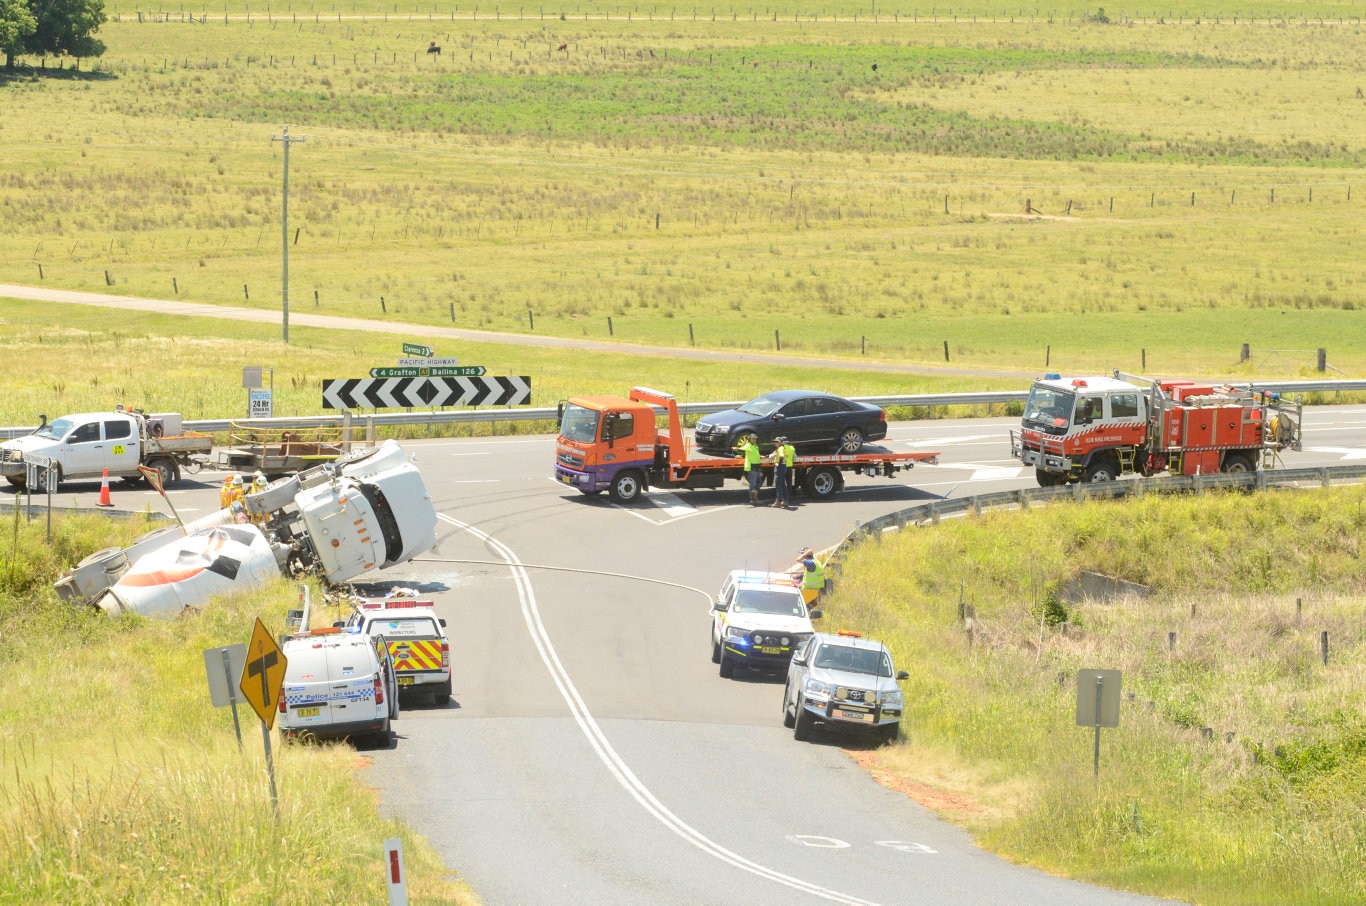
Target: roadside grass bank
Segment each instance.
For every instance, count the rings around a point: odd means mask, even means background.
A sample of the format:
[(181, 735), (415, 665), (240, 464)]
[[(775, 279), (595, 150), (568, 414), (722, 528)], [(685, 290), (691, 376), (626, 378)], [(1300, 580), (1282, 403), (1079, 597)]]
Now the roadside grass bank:
[[(890, 535), (850, 550), (827, 610), (828, 624), (882, 638), (909, 673), (903, 743), (862, 759), (973, 832), (979, 843), (1015, 861), (1086, 881), (1208, 904), (1359, 903), (1366, 895), (1366, 582), (1360, 565), (1366, 526), (1366, 487), (1098, 502), (981, 515)], [(1120, 669), (1124, 691), (1119, 728), (1102, 730), (1098, 779), (1092, 777), (1093, 730), (1075, 725), (1078, 669)], [(1109, 600), (1075, 597), (1068, 584), (1084, 569), (1147, 586), (1152, 593)], [(1319, 645), (1328, 636), (1328, 664)]]
[(238, 752), (230, 710), (211, 707), (202, 650), (247, 641), (256, 615), (278, 632), (297, 593), (283, 580), (257, 594), (217, 602), (200, 614), (169, 620), (106, 617), (59, 603), (50, 585), (62, 568), (100, 547), (130, 543), (153, 524), (141, 519), (119, 522), (88, 515), (56, 517), (48, 544), (43, 520), (6, 519), (0, 575), (0, 792), (0, 901), (20, 903), (187, 903), (220, 902), (375, 903), (386, 899), (383, 840), (402, 838), (409, 895), (416, 902), (474, 906), (479, 900), (450, 873), (427, 843), (400, 822), (378, 818), (374, 795), (361, 784), (356, 767), (365, 754), (346, 746), (272, 745), (280, 812), (272, 809), (259, 721), (249, 706), (239, 706), (243, 747)]

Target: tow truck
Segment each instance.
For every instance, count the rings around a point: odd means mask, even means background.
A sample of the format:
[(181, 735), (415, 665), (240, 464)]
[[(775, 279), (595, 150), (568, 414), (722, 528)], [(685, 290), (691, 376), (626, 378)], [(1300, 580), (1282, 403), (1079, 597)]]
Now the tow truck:
[[(729, 479), (744, 480), (743, 457), (693, 456), (681, 422), (676, 398), (667, 392), (635, 386), (626, 398), (614, 396), (577, 396), (559, 404), (555, 479), (589, 496), (607, 491), (614, 501), (630, 503), (648, 488), (685, 489), (716, 489)], [(877, 447), (866, 447), (856, 454), (796, 455), (793, 467), (793, 484), (814, 500), (829, 499), (844, 488), (844, 472), (889, 478), (918, 464), (936, 464), (939, 452), (895, 452)], [(655, 406), (663, 410), (668, 427), (665, 431), (657, 427)], [(765, 484), (772, 485), (772, 464), (764, 461)]]

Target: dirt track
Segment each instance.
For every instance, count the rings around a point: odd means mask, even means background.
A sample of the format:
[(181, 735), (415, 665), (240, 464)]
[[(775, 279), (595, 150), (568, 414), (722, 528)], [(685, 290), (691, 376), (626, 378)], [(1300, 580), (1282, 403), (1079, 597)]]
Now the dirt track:
[[(1033, 375), (1026, 373), (791, 356), (778, 353), (752, 353), (677, 347), (646, 346), (604, 341), (499, 332), (291, 312), (289, 319), (291, 327), (357, 330), (411, 337), (460, 340), (470, 342), (569, 349), (709, 361), (945, 376), (996, 376), (1032, 380)], [(280, 324), (281, 314), (275, 311), (170, 300), (161, 300), (7, 284), (0, 284), (0, 298), (82, 305), (164, 314)]]

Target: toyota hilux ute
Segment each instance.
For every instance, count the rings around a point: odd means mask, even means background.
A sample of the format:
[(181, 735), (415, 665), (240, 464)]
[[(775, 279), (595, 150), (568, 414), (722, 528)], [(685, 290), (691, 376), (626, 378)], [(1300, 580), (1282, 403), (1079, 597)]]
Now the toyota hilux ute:
[(436, 615), (433, 600), (386, 599), (359, 602), (349, 620), (333, 624), (350, 632), (383, 638), (393, 662), (399, 688), (403, 692), (431, 692), (435, 705), (444, 706), (449, 703), (452, 691), (450, 650), (445, 631), (446, 621)]
[(793, 655), (783, 697), (783, 722), (800, 742), (810, 739), (815, 724), (823, 724), (827, 730), (872, 732), (888, 743), (897, 740), (903, 709), (903, 694), (896, 683), (910, 677), (906, 671), (896, 671), (890, 653), (880, 642), (862, 638), (858, 633), (842, 631), (836, 634), (816, 633)]
[(812, 620), (821, 618), (821, 610), (808, 611), (797, 583), (787, 573), (735, 570), (728, 575), (712, 607), (712, 662), (719, 665), (720, 677), (732, 677), (736, 665), (759, 669), (780, 669), (786, 667), (796, 647), (813, 634)]

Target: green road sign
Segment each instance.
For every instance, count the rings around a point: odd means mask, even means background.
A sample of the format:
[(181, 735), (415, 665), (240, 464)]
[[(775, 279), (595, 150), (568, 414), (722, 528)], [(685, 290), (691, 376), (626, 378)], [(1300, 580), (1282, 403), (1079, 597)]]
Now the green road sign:
[(432, 348), (424, 345), (405, 343), (402, 346), (402, 353), (423, 357), (431, 357), (435, 354)]
[(455, 367), (379, 367), (370, 369), (370, 377), (375, 378), (408, 378), (431, 377), (479, 377), (485, 374), (485, 366), (459, 366)]

